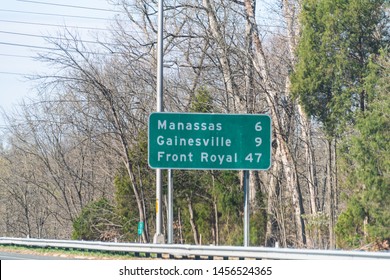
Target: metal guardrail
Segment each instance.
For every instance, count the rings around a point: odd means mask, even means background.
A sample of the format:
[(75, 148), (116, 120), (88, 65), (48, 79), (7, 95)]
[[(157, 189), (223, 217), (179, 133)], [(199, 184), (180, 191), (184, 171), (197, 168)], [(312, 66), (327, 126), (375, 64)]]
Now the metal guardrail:
[(350, 260), (354, 259), (359, 260), (369, 259), (374, 260), (390, 260), (390, 252), (376, 252), (354, 251), (332, 250), (291, 249), (287, 248), (249, 247), (227, 246), (203, 246), (170, 244), (151, 244), (129, 243), (98, 242), (92, 241), (56, 240), (25, 238), (8, 238), (4, 237), (0, 239), (0, 245), (14, 245), (35, 247), (48, 248), (53, 248), (74, 249), (113, 252), (143, 253), (150, 254), (166, 254), (177, 257), (208, 257), (239, 258), (285, 260)]

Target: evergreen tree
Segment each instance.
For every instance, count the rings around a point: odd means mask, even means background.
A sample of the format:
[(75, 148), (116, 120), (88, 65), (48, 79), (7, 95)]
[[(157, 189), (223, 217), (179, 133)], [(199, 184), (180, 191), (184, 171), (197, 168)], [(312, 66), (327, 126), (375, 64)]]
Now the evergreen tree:
[(137, 239), (137, 232), (138, 216), (134, 194), (130, 186), (130, 180), (128, 174), (123, 170), (119, 170), (116, 176), (114, 181), (115, 193), (115, 210), (118, 215), (121, 226), (121, 239), (125, 241), (133, 241)]
[(334, 231), (334, 220), (337, 215), (336, 210), (337, 193), (334, 184), (334, 169), (333, 140), (343, 136), (346, 128), (355, 125), (359, 118), (360, 114), (365, 112), (369, 106), (369, 99), (365, 81), (369, 72), (370, 57), (378, 55), (381, 48), (388, 43), (388, 28), (385, 7), (387, 1), (383, 0), (303, 0), (300, 20), (302, 29), (300, 41), (297, 49), (297, 60), (296, 68), (291, 78), (293, 95), (298, 99), (308, 115), (312, 117), (322, 125), (328, 141), (327, 172), (327, 192), (326, 203), (329, 222), (329, 234), (330, 248), (334, 248), (335, 244)]
[(116, 217), (114, 207), (109, 203), (107, 199), (103, 198), (101, 199), (90, 203), (83, 208), (80, 214), (73, 223), (72, 239), (93, 240), (102, 240), (111, 241), (118, 236), (118, 230), (116, 221)]
[(372, 242), (390, 239), (390, 111), (390, 60), (388, 55), (383, 55), (378, 65), (370, 63), (370, 73), (366, 79), (366, 89), (370, 101), (369, 105), (364, 113), (360, 113), (356, 121), (356, 125), (351, 130), (350, 136), (345, 138), (342, 149), (344, 164), (343, 168), (345, 175), (344, 185), (348, 200), (347, 208), (340, 214), (336, 229), (340, 247), (355, 247)]
[(207, 89), (202, 87), (203, 88), (198, 89), (198, 90), (191, 103), (190, 110), (191, 112), (204, 113), (212, 113), (214, 108), (212, 102), (212, 98), (208, 90)]
[(354, 115), (358, 110), (364, 111), (368, 101), (364, 86), (364, 78), (366, 74), (370, 56), (379, 53), (380, 48), (388, 43), (388, 30), (385, 23), (386, 16), (384, 7), (386, 0), (304, 0), (300, 19), (302, 28), (301, 36), (297, 51), (298, 62), (292, 77), (292, 91), (304, 108), (307, 114), (315, 118), (322, 124), (327, 135), (333, 137), (342, 131), (347, 123), (353, 123)]

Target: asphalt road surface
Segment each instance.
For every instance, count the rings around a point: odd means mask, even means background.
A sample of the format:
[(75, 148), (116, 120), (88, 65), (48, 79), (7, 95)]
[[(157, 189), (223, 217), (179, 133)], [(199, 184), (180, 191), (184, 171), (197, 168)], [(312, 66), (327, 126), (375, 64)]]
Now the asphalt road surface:
[(57, 256), (47, 256), (31, 254), (27, 254), (8, 252), (4, 252), (0, 251), (0, 260), (65, 260), (70, 258), (68, 258)]

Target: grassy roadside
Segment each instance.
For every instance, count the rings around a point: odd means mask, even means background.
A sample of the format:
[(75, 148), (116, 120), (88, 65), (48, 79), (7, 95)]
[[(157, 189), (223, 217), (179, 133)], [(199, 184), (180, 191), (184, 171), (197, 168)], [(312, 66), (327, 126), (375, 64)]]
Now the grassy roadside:
[(46, 256), (51, 256), (65, 258), (69, 258), (91, 260), (117, 260), (140, 259), (152, 259), (154, 258), (148, 258), (144, 255), (137, 256), (133, 253), (111, 252), (91, 251), (71, 249), (65, 250), (66, 249), (50, 248), (44, 248), (25, 246), (4, 245), (0, 245), (0, 251), (24, 254), (35, 254)]

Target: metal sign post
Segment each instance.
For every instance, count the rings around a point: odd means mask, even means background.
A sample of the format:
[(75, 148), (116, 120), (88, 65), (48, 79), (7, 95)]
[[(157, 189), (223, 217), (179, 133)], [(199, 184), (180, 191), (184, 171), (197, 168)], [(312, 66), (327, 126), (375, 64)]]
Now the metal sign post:
[(167, 228), (168, 233), (167, 240), (168, 244), (173, 244), (173, 197), (173, 173), (171, 169), (168, 169), (168, 209)]
[(247, 247), (250, 245), (250, 221), (249, 192), (249, 174), (250, 174), (248, 170), (244, 170), (243, 172), (244, 196), (244, 246)]
[[(157, 61), (157, 112), (163, 112), (163, 0), (158, 0), (158, 28)], [(156, 169), (156, 231), (153, 242), (156, 243), (164, 243), (164, 237), (162, 233), (162, 208), (160, 204), (162, 204), (162, 169)]]

